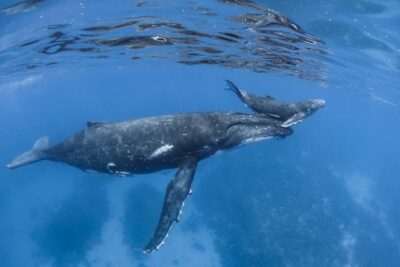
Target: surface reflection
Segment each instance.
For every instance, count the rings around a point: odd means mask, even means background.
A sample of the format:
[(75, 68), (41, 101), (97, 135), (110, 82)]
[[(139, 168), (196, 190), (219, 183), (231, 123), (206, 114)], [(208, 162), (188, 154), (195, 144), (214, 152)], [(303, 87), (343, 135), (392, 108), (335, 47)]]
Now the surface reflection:
[[(13, 74), (26, 72), (38, 67), (49, 67), (56, 68), (66, 63), (72, 63), (75, 56), (81, 60), (85, 55), (92, 59), (113, 59), (123, 56), (133, 60), (144, 59), (160, 59), (169, 60), (188, 65), (206, 64), (219, 65), (223, 67), (248, 69), (257, 72), (281, 71), (301, 78), (320, 81), (325, 79), (321, 57), (327, 55), (323, 42), (318, 38), (302, 30), (300, 26), (282, 14), (250, 1), (238, 1), (225, 0), (210, 3), (210, 7), (198, 6), (191, 2), (188, 9), (182, 2), (182, 16), (168, 16), (168, 8), (176, 8), (167, 2), (148, 2), (142, 1), (133, 6), (133, 10), (139, 9), (146, 14), (107, 23), (88, 23), (84, 25), (66, 24), (45, 25), (46, 31), (38, 30), (34, 37), (5, 50), (0, 62), (0, 74), (7, 74), (12, 70)], [(222, 6), (230, 11), (220, 15), (212, 9)], [(164, 10), (161, 15), (157, 15), (161, 6)], [(212, 20), (207, 19), (211, 14)], [(25, 56), (28, 51), (30, 56)]]

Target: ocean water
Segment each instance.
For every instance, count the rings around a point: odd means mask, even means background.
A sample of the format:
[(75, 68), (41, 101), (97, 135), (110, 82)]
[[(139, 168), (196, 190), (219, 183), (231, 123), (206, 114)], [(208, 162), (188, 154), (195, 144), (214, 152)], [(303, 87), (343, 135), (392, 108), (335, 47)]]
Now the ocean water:
[[(400, 267), (400, 156), (400, 2), (396, 0), (270, 1), (225, 0), (221, 1), (82, 1), (28, 0), (24, 2), (4, 0), (0, 3), (0, 255), (0, 267), (43, 266), (49, 267), (74, 266), (299, 266)], [(87, 121), (117, 121), (159, 115), (201, 111), (233, 111), (251, 113), (226, 87), (224, 79), (232, 80), (240, 87), (261, 96), (269, 95), (288, 103), (317, 97), (326, 100), (327, 106), (293, 127), (294, 134), (284, 139), (273, 139), (249, 144), (211, 157), (200, 162), (193, 183), (193, 195), (187, 199), (180, 222), (173, 225), (164, 246), (149, 255), (141, 253), (157, 224), (167, 184), (174, 175), (175, 170), (125, 177), (88, 173), (64, 164), (45, 161), (14, 170), (4, 167), (16, 156), (30, 148), (39, 136), (48, 135), (54, 144), (85, 127)]]

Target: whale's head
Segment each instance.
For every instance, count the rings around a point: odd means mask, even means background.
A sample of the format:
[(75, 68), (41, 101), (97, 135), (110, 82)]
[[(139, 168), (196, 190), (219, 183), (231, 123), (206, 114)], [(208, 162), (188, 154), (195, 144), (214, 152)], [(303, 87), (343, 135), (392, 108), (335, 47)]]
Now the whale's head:
[(314, 100), (309, 100), (299, 103), (293, 104), (294, 110), (292, 111), (294, 111), (293, 115), (286, 120), (280, 125), (283, 127), (289, 127), (300, 122), (312, 114), (316, 111), (325, 106), (326, 102), (325, 100), (317, 99), (312, 99)]
[(299, 104), (300, 108), (300, 111), (306, 114), (306, 116), (308, 116), (312, 114), (316, 111), (325, 106), (326, 102), (325, 100), (319, 99), (312, 99), (303, 102)]

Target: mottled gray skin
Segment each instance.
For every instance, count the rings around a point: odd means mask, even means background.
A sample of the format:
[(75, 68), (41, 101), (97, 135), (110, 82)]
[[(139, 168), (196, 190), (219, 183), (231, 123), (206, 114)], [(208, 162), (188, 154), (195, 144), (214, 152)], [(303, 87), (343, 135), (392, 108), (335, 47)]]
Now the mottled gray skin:
[(194, 157), (199, 160), (209, 157), (219, 150), (229, 149), (251, 139), (278, 136), (282, 137), (292, 133), (292, 130), (281, 127), (276, 121), (265, 116), (235, 113), (193, 113), (179, 115), (155, 117), (121, 122), (96, 123), (75, 134), (63, 142), (55, 145), (43, 151), (45, 159), (63, 162), (84, 170), (92, 170), (105, 173), (147, 173), (177, 167), (185, 158)]
[(258, 113), (264, 114), (282, 122), (283, 122), (282, 126), (287, 127), (309, 116), (319, 109), (325, 106), (325, 101), (318, 99), (307, 100), (302, 102), (290, 103), (286, 103), (276, 100), (270, 96), (260, 97), (250, 93), (242, 89), (240, 89), (230, 81), (227, 80), (228, 85), (228, 89), (232, 91), (250, 108), (254, 111)]
[(32, 149), (22, 154), (6, 166), (11, 169), (31, 164), (44, 159), (61, 162), (74, 166), (83, 170), (90, 170), (112, 174), (127, 175), (135, 173), (146, 173), (173, 168), (178, 168), (176, 175), (168, 185), (158, 225), (151, 239), (144, 249), (145, 254), (151, 252), (159, 248), (164, 242), (173, 223), (178, 221), (185, 200), (191, 191), (191, 186), (198, 161), (208, 157), (220, 150), (226, 150), (245, 143), (273, 137), (284, 137), (292, 133), (292, 129), (282, 127), (280, 122), (264, 115), (233, 113), (215, 112), (211, 113), (194, 113), (146, 118), (120, 122), (106, 122), (88, 123), (87, 128), (75, 134), (61, 143), (51, 146), (47, 137), (40, 138), (34, 145)]

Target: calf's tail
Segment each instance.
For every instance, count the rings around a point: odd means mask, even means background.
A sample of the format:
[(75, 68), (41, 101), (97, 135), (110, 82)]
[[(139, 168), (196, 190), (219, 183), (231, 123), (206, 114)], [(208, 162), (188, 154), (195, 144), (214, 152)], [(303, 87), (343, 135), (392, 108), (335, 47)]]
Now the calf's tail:
[(242, 100), (243, 102), (244, 100), (243, 95), (241, 90), (232, 82), (228, 80), (225, 80), (227, 84), (228, 87), (225, 89), (233, 92)]

